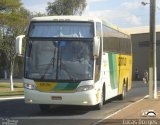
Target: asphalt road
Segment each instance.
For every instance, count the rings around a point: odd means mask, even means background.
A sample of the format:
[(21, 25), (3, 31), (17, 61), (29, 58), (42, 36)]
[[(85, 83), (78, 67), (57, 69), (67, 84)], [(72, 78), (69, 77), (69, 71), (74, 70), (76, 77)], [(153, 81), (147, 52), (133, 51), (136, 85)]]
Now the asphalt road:
[(148, 94), (148, 85), (144, 84), (141, 82), (133, 82), (133, 85), (132, 90), (127, 93), (127, 97), (124, 101), (120, 101), (116, 99), (117, 98), (107, 101), (102, 110), (96, 110), (92, 107), (69, 106), (58, 106), (53, 108), (51, 112), (47, 113), (42, 113), (39, 108), (38, 105), (33, 105), (25, 104), (23, 99), (11, 100), (1, 100), (0, 103), (0, 125), (10, 125), (4, 123), (13, 123), (16, 125), (92, 125), (96, 122), (106, 117), (128, 105), (142, 98), (146, 95)]

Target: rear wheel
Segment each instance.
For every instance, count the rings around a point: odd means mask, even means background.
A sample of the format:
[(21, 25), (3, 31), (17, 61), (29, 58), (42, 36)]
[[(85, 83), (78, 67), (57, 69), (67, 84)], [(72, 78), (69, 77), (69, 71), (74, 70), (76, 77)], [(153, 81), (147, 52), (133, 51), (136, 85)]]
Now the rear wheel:
[(122, 93), (123, 94), (119, 95), (119, 100), (124, 100), (126, 98), (126, 94), (127, 90), (125, 85), (123, 85)]

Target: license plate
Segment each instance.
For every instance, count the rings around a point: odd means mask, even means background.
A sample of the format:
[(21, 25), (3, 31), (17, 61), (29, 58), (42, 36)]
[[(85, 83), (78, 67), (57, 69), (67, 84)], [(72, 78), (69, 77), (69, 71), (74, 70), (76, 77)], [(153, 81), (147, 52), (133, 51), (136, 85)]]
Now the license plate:
[(54, 100), (62, 100), (62, 97), (60, 96), (51, 96), (51, 99)]

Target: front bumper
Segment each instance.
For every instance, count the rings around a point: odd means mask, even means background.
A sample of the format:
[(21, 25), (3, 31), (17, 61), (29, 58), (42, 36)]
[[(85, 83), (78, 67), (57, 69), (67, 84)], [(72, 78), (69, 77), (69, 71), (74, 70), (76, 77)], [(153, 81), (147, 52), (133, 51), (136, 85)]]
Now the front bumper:
[[(25, 89), (25, 101), (26, 103), (35, 104), (48, 104), (65, 105), (84, 105), (88, 106), (90, 105), (94, 105), (98, 104), (99, 96), (96, 95), (100, 94), (93, 89), (93, 90), (79, 92), (69, 93), (50, 93), (42, 92), (35, 90), (33, 90)], [(57, 97), (56, 99), (52, 97)], [(61, 97), (60, 99), (58, 98)]]

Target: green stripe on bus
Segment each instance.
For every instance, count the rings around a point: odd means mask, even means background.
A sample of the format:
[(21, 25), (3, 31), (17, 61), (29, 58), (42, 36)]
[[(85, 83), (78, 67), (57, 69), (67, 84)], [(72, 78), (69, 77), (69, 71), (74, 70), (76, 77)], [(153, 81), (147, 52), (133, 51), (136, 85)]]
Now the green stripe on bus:
[(66, 86), (65, 90), (74, 90), (78, 87), (79, 83), (69, 83), (67, 87)]
[(71, 90), (75, 90), (79, 84), (80, 83), (57, 83), (56, 87), (54, 88), (52, 89), (54, 90), (59, 91), (62, 90), (60, 91)]
[(117, 69), (116, 58), (116, 54), (112, 54), (110, 53), (108, 54), (109, 60), (109, 64), (110, 76), (110, 80), (112, 89), (114, 89), (118, 87), (118, 80), (117, 75), (118, 77), (117, 73)]
[(69, 83), (57, 83), (57, 84), (54, 89), (55, 90), (64, 90), (68, 84)]

